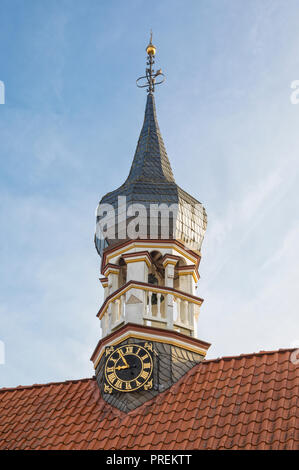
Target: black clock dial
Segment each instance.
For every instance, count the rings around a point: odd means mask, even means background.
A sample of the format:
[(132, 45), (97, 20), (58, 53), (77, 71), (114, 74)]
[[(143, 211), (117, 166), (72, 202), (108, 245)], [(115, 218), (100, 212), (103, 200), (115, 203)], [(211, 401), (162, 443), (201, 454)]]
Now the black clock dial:
[(115, 348), (107, 348), (106, 351), (107, 356), (105, 367), (105, 391), (111, 393), (113, 389), (115, 390), (128, 392), (143, 389), (148, 389), (152, 388), (152, 373), (153, 369), (152, 348), (152, 343), (147, 342), (140, 344), (128, 344)]
[[(129, 366), (128, 368), (124, 369), (119, 369), (117, 373), (117, 376), (122, 380), (126, 381), (130, 381), (137, 378), (139, 376), (142, 369), (142, 363), (141, 359), (137, 356), (132, 354), (126, 354), (125, 358)], [(121, 363), (121, 359), (119, 362)]]

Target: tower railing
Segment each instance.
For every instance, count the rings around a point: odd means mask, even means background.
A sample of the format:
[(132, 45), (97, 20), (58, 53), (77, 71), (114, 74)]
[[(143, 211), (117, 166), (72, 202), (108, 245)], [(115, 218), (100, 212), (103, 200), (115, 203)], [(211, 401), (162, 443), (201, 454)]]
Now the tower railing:
[[(195, 333), (195, 318), (198, 314), (202, 299), (168, 287), (154, 286), (150, 284), (130, 281), (123, 286), (107, 298), (98, 314), (101, 320), (102, 331), (104, 336), (115, 330), (126, 323), (132, 322), (150, 326), (175, 330), (193, 337)], [(131, 296), (132, 293), (138, 302), (133, 305), (127, 302)]]

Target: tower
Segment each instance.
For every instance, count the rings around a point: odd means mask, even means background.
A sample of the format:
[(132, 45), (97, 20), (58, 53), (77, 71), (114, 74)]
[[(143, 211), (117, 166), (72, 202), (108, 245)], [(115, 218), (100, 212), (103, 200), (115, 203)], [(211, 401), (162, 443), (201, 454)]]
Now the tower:
[(196, 326), (200, 307), (203, 300), (195, 294), (199, 277), (198, 269), (201, 257), (201, 247), (207, 223), (206, 213), (202, 204), (176, 184), (157, 120), (154, 95), (156, 86), (166, 80), (161, 70), (154, 71), (156, 48), (151, 41), (146, 49), (147, 55), (146, 75), (137, 79), (137, 86), (148, 90), (144, 120), (130, 172), (124, 183), (117, 189), (105, 195), (100, 201), (97, 212), (96, 248), (102, 259), (100, 280), (104, 290), (104, 301), (97, 315), (101, 322), (102, 336), (92, 356), (97, 381), (104, 399), (111, 404), (126, 412), (130, 411), (172, 385), (197, 363), (203, 360), (210, 344), (197, 339)]

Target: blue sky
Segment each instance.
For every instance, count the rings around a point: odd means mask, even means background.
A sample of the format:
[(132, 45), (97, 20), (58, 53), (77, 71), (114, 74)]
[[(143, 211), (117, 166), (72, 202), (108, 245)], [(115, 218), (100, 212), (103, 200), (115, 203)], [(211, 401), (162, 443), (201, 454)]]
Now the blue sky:
[(156, 100), (159, 123), (177, 183), (205, 204), (208, 215), (208, 228), (203, 246), (198, 294), (205, 299), (198, 325), (198, 337), (213, 343), (208, 358), (293, 346), (298, 344), (299, 264), (299, 177), (298, 141), (299, 106), (290, 103), (291, 81), (299, 79), (298, 30), (299, 4), (297, 0), (221, 0), (83, 1), (1, 0), (0, 31), (0, 78), (6, 86), (6, 103), (0, 106), (0, 339), (5, 345), (6, 361), (0, 368), (0, 386), (11, 386), (91, 376), (93, 371), (89, 358), (100, 336), (100, 324), (95, 315), (103, 299), (99, 278), (100, 260), (94, 248), (95, 210), (100, 197), (123, 182), (128, 173), (142, 124), (146, 95), (135, 87), (135, 79), (144, 73), (146, 45), (152, 27), (157, 48), (157, 64), (166, 74), (167, 82), (157, 90)]

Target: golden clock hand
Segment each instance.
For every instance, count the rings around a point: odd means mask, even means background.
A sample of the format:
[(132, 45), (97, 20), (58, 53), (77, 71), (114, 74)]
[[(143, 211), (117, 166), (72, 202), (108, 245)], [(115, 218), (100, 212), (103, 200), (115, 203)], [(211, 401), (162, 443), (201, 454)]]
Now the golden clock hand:
[(119, 354), (125, 364), (127, 368), (130, 367), (121, 351), (119, 349)]
[(116, 366), (115, 369), (118, 370), (126, 369), (130, 367), (129, 365), (124, 365), (126, 366)]

